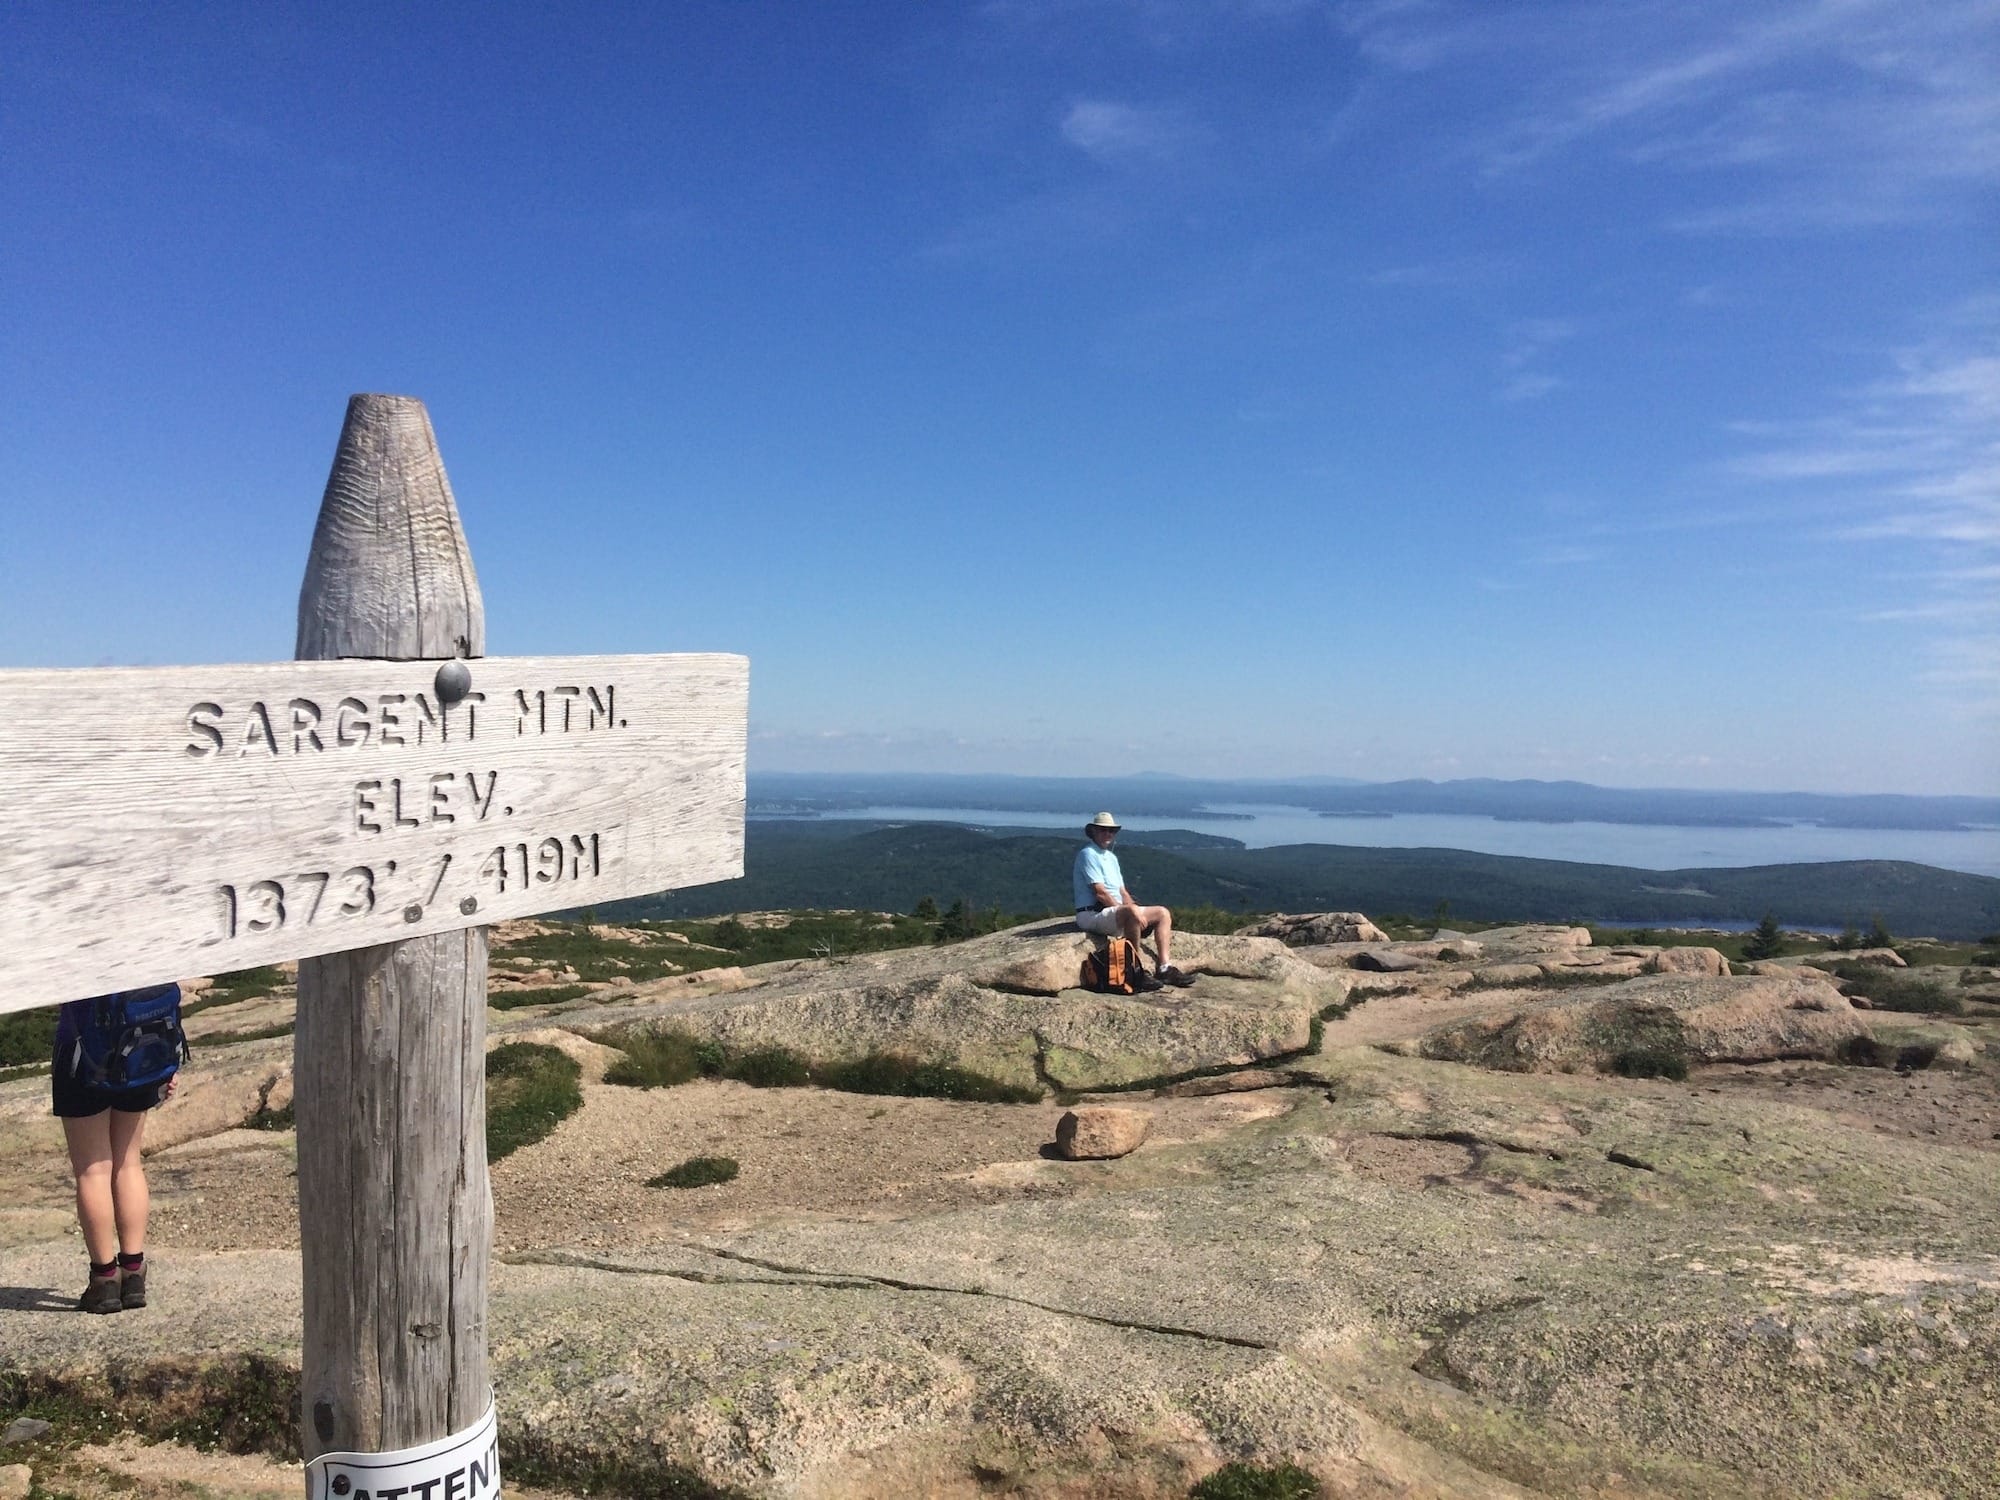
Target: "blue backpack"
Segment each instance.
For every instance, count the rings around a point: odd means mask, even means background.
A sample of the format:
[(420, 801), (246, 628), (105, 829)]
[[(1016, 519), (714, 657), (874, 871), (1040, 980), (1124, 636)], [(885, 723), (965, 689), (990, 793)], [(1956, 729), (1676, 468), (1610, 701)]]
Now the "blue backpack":
[(173, 1076), (191, 1053), (181, 1027), (181, 991), (176, 983), (100, 996), (86, 1002), (88, 1009), (80, 1025), (72, 1062), (73, 1074), (90, 1088), (114, 1092), (151, 1087)]

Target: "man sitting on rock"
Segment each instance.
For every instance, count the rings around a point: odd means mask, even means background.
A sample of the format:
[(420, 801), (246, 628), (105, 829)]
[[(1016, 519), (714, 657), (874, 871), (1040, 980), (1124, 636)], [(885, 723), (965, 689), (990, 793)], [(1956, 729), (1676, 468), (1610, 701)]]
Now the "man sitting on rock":
[[(1147, 932), (1154, 936), (1158, 959), (1157, 982), (1182, 988), (1194, 983), (1193, 977), (1171, 963), (1172, 914), (1165, 906), (1138, 906), (1124, 884), (1121, 867), (1111, 847), (1120, 828), (1109, 811), (1096, 814), (1085, 827), (1087, 843), (1078, 853), (1072, 871), (1077, 926), (1087, 932), (1108, 937), (1122, 935), (1136, 946)], [(1143, 987), (1153, 987), (1152, 980), (1142, 973)]]

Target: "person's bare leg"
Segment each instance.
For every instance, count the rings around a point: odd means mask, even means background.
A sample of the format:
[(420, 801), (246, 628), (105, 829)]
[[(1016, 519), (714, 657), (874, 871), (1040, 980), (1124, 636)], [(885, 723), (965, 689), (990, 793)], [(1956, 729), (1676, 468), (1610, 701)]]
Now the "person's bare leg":
[(88, 1257), (96, 1265), (112, 1263), (119, 1248), (113, 1196), (113, 1153), (111, 1139), (111, 1111), (84, 1118), (64, 1118), (63, 1124), (75, 1185), (76, 1210)]
[(1172, 918), (1170, 909), (1163, 907), (1155, 907), (1146, 909), (1154, 937), (1159, 966), (1164, 969), (1171, 964)]
[(109, 1112), (109, 1139), (111, 1158), (111, 1192), (118, 1248), (126, 1256), (137, 1256), (144, 1252), (150, 1201), (149, 1187), (144, 1170), (141, 1151), (146, 1114), (115, 1110)]
[(1144, 933), (1143, 913), (1141, 909), (1130, 905), (1115, 907), (1115, 914), (1122, 935), (1137, 947)]

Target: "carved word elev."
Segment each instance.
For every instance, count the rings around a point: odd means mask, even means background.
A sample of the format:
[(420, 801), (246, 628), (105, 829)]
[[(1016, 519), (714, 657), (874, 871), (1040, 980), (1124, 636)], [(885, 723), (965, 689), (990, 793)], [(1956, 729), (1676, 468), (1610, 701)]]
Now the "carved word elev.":
[[(378, 745), (385, 748), (425, 745), (427, 735), (445, 743), (477, 740), (481, 730), (481, 707), (489, 700), (484, 692), (470, 692), (456, 704), (443, 704), (422, 691), (342, 697), (329, 710), (313, 699), (298, 696), (279, 704), (255, 700), (237, 707), (206, 699), (191, 706), (184, 717), (189, 737), (184, 752), (191, 758), (298, 755)], [(512, 736), (593, 733), (627, 726), (615, 710), (615, 684), (602, 686), (561, 685), (544, 689), (515, 689), (501, 709), (499, 734)], [(487, 734), (495, 733), (492, 712), (486, 714)]]

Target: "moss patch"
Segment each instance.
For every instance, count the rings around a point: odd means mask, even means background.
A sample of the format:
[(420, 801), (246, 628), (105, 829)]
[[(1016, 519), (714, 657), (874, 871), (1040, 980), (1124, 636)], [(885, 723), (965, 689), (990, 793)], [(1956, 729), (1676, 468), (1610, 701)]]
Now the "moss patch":
[(557, 1048), (537, 1043), (505, 1043), (486, 1054), (487, 1100), (486, 1119), (488, 1160), (497, 1162), (518, 1149), (544, 1139), (582, 1104), (580, 1065)]
[(0, 1418), (35, 1417), (51, 1422), (51, 1431), (35, 1443), (46, 1450), (64, 1451), (85, 1443), (107, 1442), (122, 1432), (133, 1432), (148, 1440), (180, 1442), (204, 1451), (262, 1453), (290, 1461), (299, 1459), (299, 1371), (263, 1356), (247, 1355), (206, 1362), (164, 1361), (135, 1370), (113, 1361), (106, 1373), (73, 1379), (39, 1372), (10, 1371), (0, 1375)]

